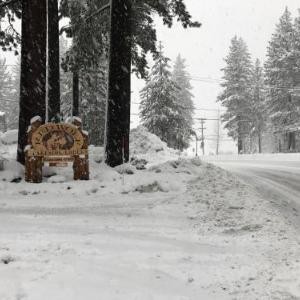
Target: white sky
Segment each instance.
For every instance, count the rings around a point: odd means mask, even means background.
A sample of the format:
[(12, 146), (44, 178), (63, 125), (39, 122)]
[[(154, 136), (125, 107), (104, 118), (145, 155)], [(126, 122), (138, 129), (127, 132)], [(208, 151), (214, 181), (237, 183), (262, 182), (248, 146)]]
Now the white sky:
[[(158, 39), (163, 42), (165, 49), (165, 54), (174, 61), (179, 52), (186, 60), (189, 73), (194, 77), (220, 79), (222, 76), (221, 68), (224, 67), (224, 58), (227, 56), (231, 38), (235, 35), (241, 36), (246, 42), (253, 59), (259, 58), (263, 62), (265, 58), (267, 46), (275, 27), (286, 6), (288, 7), (294, 17), (298, 16), (298, 10), (300, 7), (300, 0), (211, 0), (207, 1), (191, 0), (185, 0), (188, 9), (194, 18), (202, 23), (201, 29), (183, 29), (179, 24), (175, 24), (171, 30), (163, 26), (159, 20), (157, 23)], [(213, 109), (218, 107), (215, 101), (220, 89), (218, 82), (210, 82), (192, 81), (194, 98), (196, 107)], [(133, 102), (139, 102), (138, 90), (143, 86), (143, 82), (133, 81)], [(212, 112), (196, 111), (196, 117), (202, 117), (213, 118), (217, 116), (217, 112)], [(207, 134), (212, 134), (214, 125), (212, 121), (207, 121)], [(235, 149), (234, 143), (223, 143), (223, 150)], [(137, 113), (137, 105), (132, 104), (132, 112)], [(137, 118), (133, 116), (134, 125), (138, 122)]]

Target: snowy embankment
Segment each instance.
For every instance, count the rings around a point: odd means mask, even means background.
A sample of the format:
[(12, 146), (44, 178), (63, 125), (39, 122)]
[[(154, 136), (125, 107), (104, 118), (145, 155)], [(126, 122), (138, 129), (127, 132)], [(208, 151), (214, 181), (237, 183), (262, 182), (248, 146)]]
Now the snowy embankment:
[[(260, 199), (251, 188), (241, 183), (236, 177), (221, 169), (196, 159), (176, 158), (176, 152), (166, 147), (161, 141), (153, 142), (155, 138), (141, 128), (133, 136), (145, 135), (139, 142), (132, 142), (134, 157), (132, 164), (112, 169), (101, 163), (102, 157), (97, 147), (91, 149), (91, 180), (87, 182), (73, 182), (71, 168), (46, 170), (43, 184), (27, 184), (19, 180), (23, 170), (11, 161), (10, 151), (6, 151), (6, 169), (0, 173), (0, 299), (53, 300), (146, 299), (196, 299), (298, 299), (300, 295), (300, 283), (299, 242), (296, 233), (282, 217), (267, 201)], [(147, 157), (152, 159), (146, 164)]]

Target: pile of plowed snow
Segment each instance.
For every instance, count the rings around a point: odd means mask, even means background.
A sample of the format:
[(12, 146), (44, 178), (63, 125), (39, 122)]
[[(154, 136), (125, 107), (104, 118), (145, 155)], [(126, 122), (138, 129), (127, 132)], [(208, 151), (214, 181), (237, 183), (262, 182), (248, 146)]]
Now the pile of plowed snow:
[(130, 156), (133, 158), (146, 159), (150, 164), (157, 163), (161, 163), (170, 160), (177, 159), (180, 154), (180, 151), (175, 150), (168, 147), (166, 143), (162, 141), (159, 137), (151, 133), (143, 126), (139, 126), (131, 130), (130, 141)]

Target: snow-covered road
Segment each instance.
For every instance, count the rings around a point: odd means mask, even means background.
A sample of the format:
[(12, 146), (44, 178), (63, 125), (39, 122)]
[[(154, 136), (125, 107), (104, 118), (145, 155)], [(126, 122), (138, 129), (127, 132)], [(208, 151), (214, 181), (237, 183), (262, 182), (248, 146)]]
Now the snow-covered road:
[(278, 207), (282, 208), (281, 210), (295, 225), (296, 223), (300, 230), (300, 219), (297, 212), (300, 211), (300, 159), (298, 160), (296, 156), (288, 156), (269, 155), (264, 158), (264, 156), (257, 160), (258, 156), (249, 156), (237, 158), (238, 157), (223, 157), (219, 159), (210, 158), (209, 161), (220, 167), (236, 174), (241, 179), (247, 183), (255, 187), (260, 194), (262, 196)]

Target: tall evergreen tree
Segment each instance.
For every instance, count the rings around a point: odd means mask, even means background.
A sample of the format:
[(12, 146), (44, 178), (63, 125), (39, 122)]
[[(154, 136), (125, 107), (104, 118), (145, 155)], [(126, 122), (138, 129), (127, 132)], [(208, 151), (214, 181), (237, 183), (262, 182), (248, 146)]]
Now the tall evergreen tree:
[(251, 87), (252, 67), (250, 55), (246, 44), (242, 38), (235, 37), (231, 40), (231, 44), (229, 54), (225, 60), (226, 66), (222, 70), (224, 73), (222, 86), (224, 91), (219, 95), (218, 100), (227, 108), (227, 112), (222, 115), (222, 121), (225, 122), (225, 128), (228, 130), (228, 134), (238, 142), (238, 153), (244, 152), (243, 138), (245, 134), (249, 132), (251, 121)]
[(174, 136), (179, 129), (180, 131), (183, 126), (184, 119), (181, 113), (183, 106), (179, 104), (178, 96), (179, 89), (171, 78), (171, 74), (170, 70), (169, 61), (163, 54), (162, 46), (161, 45), (159, 51), (154, 61), (154, 63), (146, 85), (141, 92), (140, 116), (143, 124), (148, 130), (158, 136), (170, 146), (174, 146)]
[(193, 126), (193, 122), (194, 104), (192, 100), (193, 96), (191, 92), (192, 87), (190, 81), (189, 75), (186, 70), (185, 61), (180, 55), (178, 55), (175, 62), (172, 74), (172, 79), (175, 83), (179, 89), (177, 96), (179, 103), (182, 107), (182, 111), (181, 113), (184, 119), (182, 128), (178, 129), (176, 139), (176, 148), (181, 149), (181, 150), (188, 147), (191, 136), (193, 131), (192, 126)]
[(89, 139), (91, 144), (98, 146), (104, 146), (105, 120), (106, 109), (107, 87), (107, 61), (103, 58), (103, 65), (99, 66), (97, 70), (92, 70), (82, 73), (81, 94), (80, 115), (83, 121), (84, 128), (89, 131)]
[(47, 26), (47, 12), (46, 0), (22, 0), (22, 38), (21, 61), (20, 108), (18, 142), (18, 151), (17, 160), (24, 165), (25, 159), (24, 149), (27, 143), (26, 133), (27, 129), (30, 124), (30, 119), (38, 114), (44, 121), (46, 113), (46, 105), (45, 101), (46, 97), (46, 48)]
[(289, 139), (288, 144), (288, 148), (292, 150), (295, 148), (295, 134), (294, 129), (295, 125), (295, 121), (299, 119), (299, 116), (297, 112), (297, 106), (293, 99), (293, 88), (296, 86), (298, 78), (297, 73), (299, 74), (300, 70), (295, 69), (297, 62), (294, 51), (295, 43), (295, 34), (291, 14), (287, 8), (286, 8), (277, 25), (274, 33), (268, 47), (267, 58), (265, 65), (266, 83), (268, 87), (268, 93), (267, 104), (271, 119), (277, 131), (283, 133), (288, 133)]
[(60, 114), (60, 66), (59, 43), (59, 27), (58, 4), (58, 0), (47, 0), (48, 6), (48, 69), (48, 120), (59, 120)]
[[(293, 54), (295, 62), (294, 66), (295, 82), (295, 88), (293, 91), (293, 98), (295, 98), (295, 102), (297, 106), (297, 107), (299, 111), (300, 101), (300, 9), (298, 12), (298, 16), (295, 20), (294, 27), (295, 33)], [(295, 120), (295, 127), (300, 127), (300, 120), (298, 117), (296, 122)]]
[(257, 136), (258, 142), (258, 150), (260, 154), (262, 151), (262, 133), (265, 127), (266, 116), (265, 97), (264, 80), (263, 69), (258, 58), (254, 63), (252, 78), (252, 96), (251, 109), (252, 129), (253, 133)]
[(131, 53), (132, 33), (131, 29), (132, 7), (131, 0), (111, 0), (111, 11), (109, 49), (108, 94), (106, 121), (106, 141), (105, 145), (106, 163), (113, 167), (129, 161), (129, 144), (130, 122), (131, 76)]

